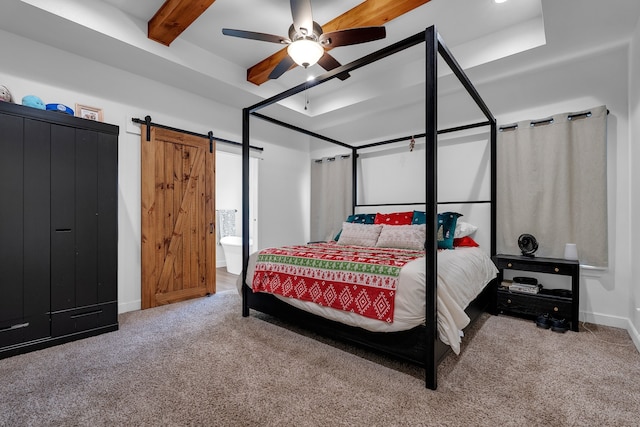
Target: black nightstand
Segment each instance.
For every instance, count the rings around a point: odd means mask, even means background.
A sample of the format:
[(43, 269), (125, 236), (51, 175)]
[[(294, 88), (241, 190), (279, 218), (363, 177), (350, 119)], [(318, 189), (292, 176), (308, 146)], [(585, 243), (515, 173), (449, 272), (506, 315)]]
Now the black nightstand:
[[(528, 318), (534, 318), (541, 313), (548, 313), (555, 317), (564, 317), (571, 325), (571, 330), (578, 332), (579, 328), (579, 280), (580, 266), (578, 261), (553, 258), (529, 257), (513, 255), (499, 254), (491, 257), (499, 270), (497, 281), (496, 302), (497, 313), (505, 313)], [(503, 273), (505, 269), (518, 270), (534, 272), (570, 276), (571, 278), (571, 295), (558, 295), (544, 289), (539, 294), (528, 294), (508, 291), (499, 287), (503, 280)]]

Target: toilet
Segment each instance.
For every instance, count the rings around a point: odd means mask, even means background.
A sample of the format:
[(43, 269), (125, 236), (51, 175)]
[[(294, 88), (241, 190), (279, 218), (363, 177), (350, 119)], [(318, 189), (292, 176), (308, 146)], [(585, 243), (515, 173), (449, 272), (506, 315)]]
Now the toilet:
[[(222, 245), (226, 262), (226, 268), (229, 273), (237, 275), (241, 274), (242, 270), (242, 236), (227, 236), (220, 239), (220, 244)], [(252, 240), (249, 238), (249, 246), (252, 247)]]

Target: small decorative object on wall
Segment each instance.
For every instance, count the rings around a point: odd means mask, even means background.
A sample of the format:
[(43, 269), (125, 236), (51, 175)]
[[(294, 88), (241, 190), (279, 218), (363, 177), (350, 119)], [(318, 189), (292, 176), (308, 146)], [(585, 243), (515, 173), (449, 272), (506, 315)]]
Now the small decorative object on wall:
[(83, 105), (76, 103), (75, 107), (75, 116), (90, 120), (102, 122), (103, 120), (103, 113), (102, 109), (97, 108)]
[(518, 239), (518, 245), (521, 251), (523, 256), (534, 257), (534, 253), (538, 250), (538, 244), (536, 239), (533, 235), (527, 234), (521, 234)]
[(9, 102), (13, 102), (12, 96), (9, 90), (6, 86), (0, 85), (0, 101)]

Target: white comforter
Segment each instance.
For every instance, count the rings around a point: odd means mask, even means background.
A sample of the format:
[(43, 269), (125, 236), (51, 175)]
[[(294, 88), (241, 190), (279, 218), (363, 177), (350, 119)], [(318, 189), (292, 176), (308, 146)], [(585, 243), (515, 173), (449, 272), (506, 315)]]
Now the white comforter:
[[(449, 345), (456, 354), (460, 352), (461, 331), (470, 321), (464, 310), (469, 304), (497, 274), (497, 269), (489, 257), (482, 249), (473, 247), (459, 247), (454, 250), (444, 250), (438, 252), (438, 295), (437, 299), (438, 317), (438, 331), (441, 341)], [(313, 303), (275, 295), (280, 299), (298, 308), (329, 319), (375, 332), (393, 332), (407, 330), (425, 323), (425, 259), (421, 258), (405, 265), (401, 270), (395, 300), (394, 322), (389, 323)], [(257, 256), (257, 252), (250, 256), (247, 274), (247, 285), (251, 287)], [(241, 279), (238, 279), (238, 288), (240, 291)]]

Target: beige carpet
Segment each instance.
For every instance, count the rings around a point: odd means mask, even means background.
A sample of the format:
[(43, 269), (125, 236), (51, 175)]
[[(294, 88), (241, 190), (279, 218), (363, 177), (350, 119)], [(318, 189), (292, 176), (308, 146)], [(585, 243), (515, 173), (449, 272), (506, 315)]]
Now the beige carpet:
[(640, 424), (640, 356), (624, 330), (587, 325), (591, 331), (561, 334), (536, 328), (532, 322), (501, 316), (486, 316), (468, 336), (460, 357), (450, 356), (440, 365), (438, 391), (424, 389), (423, 370), (357, 349), (295, 333), (255, 313), (249, 318), (241, 318), (240, 297), (234, 292), (223, 292), (207, 298), (121, 315), (119, 331), (0, 361), (0, 426), (200, 425), (207, 426), (455, 426), (636, 426)]

